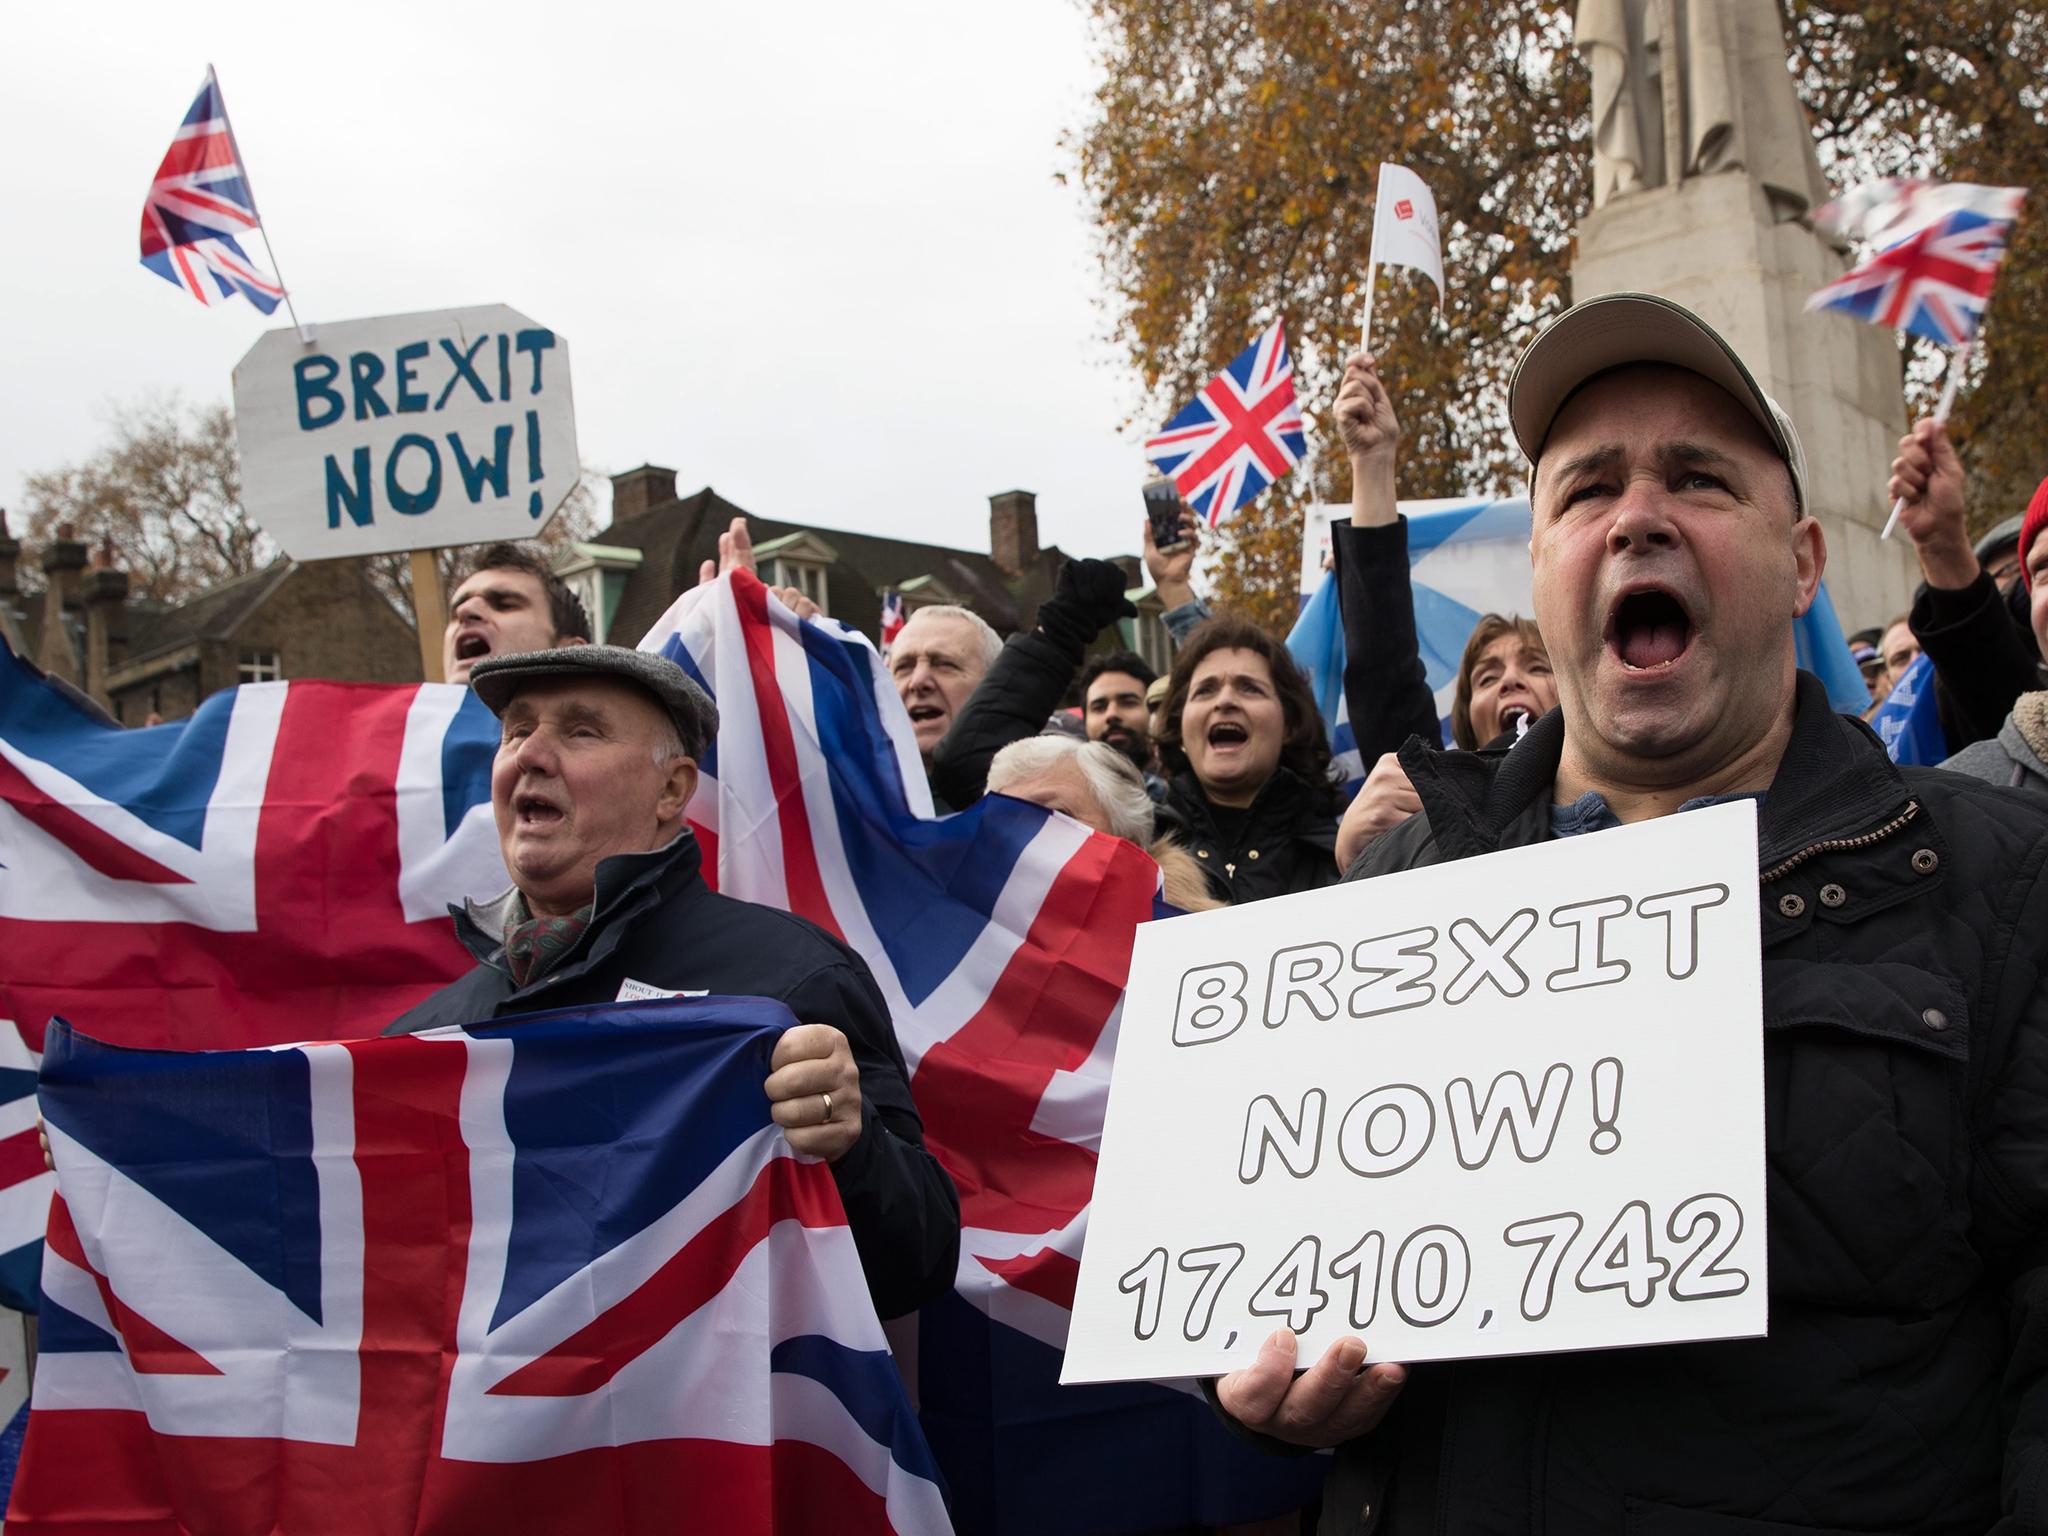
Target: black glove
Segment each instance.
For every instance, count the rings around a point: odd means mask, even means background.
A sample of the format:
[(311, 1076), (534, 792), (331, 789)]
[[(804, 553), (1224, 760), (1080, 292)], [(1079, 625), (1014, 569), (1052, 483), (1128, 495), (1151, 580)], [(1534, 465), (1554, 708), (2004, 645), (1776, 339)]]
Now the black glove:
[(1121, 618), (1136, 616), (1136, 607), (1125, 597), (1128, 581), (1125, 571), (1113, 562), (1097, 559), (1070, 559), (1059, 571), (1055, 594), (1038, 608), (1037, 627), (1050, 638), (1082, 651), (1104, 627)]

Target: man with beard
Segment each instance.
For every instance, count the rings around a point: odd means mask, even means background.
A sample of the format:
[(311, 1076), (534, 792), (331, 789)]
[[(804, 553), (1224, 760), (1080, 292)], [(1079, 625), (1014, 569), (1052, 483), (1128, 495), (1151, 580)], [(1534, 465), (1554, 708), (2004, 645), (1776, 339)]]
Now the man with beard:
[(1793, 621), (1814, 602), (1828, 553), (1808, 502), (1806, 461), (1790, 422), (1723, 339), (1689, 311), (1651, 295), (1615, 294), (1567, 310), (1525, 352), (1509, 385), (1509, 422), (1531, 465), (1533, 600), (1560, 700), (1510, 753), (1438, 752), (1413, 741), (1400, 754), (1422, 810), (1369, 846), (1351, 874), (1362, 879), (1610, 828), (1739, 797), (1759, 800), (1757, 903), (1760, 908), (1770, 1333), (1766, 1338), (1418, 1365), (1368, 1364), (1366, 1343), (1346, 1336), (1299, 1376), (1292, 1332), (1269, 1337), (1255, 1363), (1215, 1384), (1219, 1405), (1241, 1425), (1285, 1446), (1338, 1446), (1325, 1492), (1323, 1531), (1764, 1536), (1764, 1532), (2048, 1532), (2048, 847), (2048, 817), (2012, 792), (1941, 770), (1895, 767), (1868, 728), (1833, 711), (1821, 682), (1796, 668)]
[(1082, 668), (1079, 681), (1083, 696), (1083, 722), (1088, 739), (1103, 742), (1126, 757), (1145, 777), (1148, 791), (1156, 802), (1164, 795), (1164, 781), (1154, 772), (1156, 762), (1146, 695), (1158, 674), (1133, 650), (1094, 655)]

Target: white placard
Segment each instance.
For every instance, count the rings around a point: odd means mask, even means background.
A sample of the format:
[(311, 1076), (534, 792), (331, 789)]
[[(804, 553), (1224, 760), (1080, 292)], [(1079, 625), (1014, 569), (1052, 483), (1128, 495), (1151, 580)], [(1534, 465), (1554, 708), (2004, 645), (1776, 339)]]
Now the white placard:
[(1062, 1381), (1082, 1382), (1217, 1374), (1247, 1363), (1277, 1327), (1301, 1332), (1304, 1365), (1344, 1334), (1362, 1336), (1374, 1361), (1413, 1361), (1762, 1335), (1767, 1329), (1760, 955), (1754, 803), (1746, 801), (1248, 906), (1148, 923), (1138, 930)]
[(1332, 548), (1331, 522), (1338, 519), (1349, 520), (1352, 511), (1348, 505), (1325, 505), (1310, 503), (1303, 506), (1303, 534), (1300, 579), (1300, 593), (1305, 597), (1311, 595), (1320, 587), (1324, 573), (1323, 563)]
[(321, 325), (307, 344), (291, 328), (267, 332), (235, 368), (233, 386), (245, 505), (257, 522), (295, 559), (310, 560), (530, 537), (544, 526), (578, 482), (579, 471), (567, 339), (507, 307), (495, 305)]

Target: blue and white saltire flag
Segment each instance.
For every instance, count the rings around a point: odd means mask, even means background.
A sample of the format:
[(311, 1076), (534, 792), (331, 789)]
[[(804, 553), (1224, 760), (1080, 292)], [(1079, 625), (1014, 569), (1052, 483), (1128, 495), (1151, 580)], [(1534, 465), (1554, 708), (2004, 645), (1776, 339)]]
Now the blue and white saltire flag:
[(1363, 764), (1351, 725), (1343, 682), (1346, 652), (1335, 575), (1329, 572), (1304, 605), (1286, 640), (1286, 646), (1308, 679), (1327, 732), (1332, 759), (1332, 777), (1341, 783), (1341, 792), (1347, 800), (1358, 792), (1370, 768)]
[(1906, 670), (1871, 717), (1870, 722), (1894, 762), (1903, 765), (1938, 766), (1952, 755), (1939, 716), (1932, 659), (1922, 652)]
[(59, 1181), (46, 1248), (40, 1360), (7, 1529), (28, 1536), (83, 1530), (568, 1532), (939, 1533), (951, 1531), (936, 1471), (887, 1348), (830, 1167), (793, 1153), (761, 1090), (789, 1010), (762, 998), (607, 1004), (413, 1036), (216, 1052), (126, 1051), (51, 1025), (40, 1091)]
[(990, 795), (960, 814), (936, 818), (907, 714), (877, 650), (861, 634), (829, 618), (800, 622), (748, 572), (685, 593), (640, 644), (679, 661), (719, 702), (720, 732), (687, 815), (705, 850), (705, 872), (724, 893), (794, 912), (838, 935), (864, 957), (889, 1005), (929, 1144), (960, 1190), (963, 1231), (955, 1290), (920, 1319), (917, 1366), (923, 1418), (962, 1530), (1140, 1532), (1276, 1516), (1310, 1502), (1321, 1479), (1316, 1463), (1264, 1457), (1225, 1433), (1199, 1396), (1159, 1387), (1063, 1388), (1058, 1386), (1135, 926), (1153, 916), (1159, 871), (1141, 849), (1019, 800)]
[[(1445, 744), (1451, 741), (1449, 725), (1459, 663), (1471, 632), (1485, 613), (1534, 616), (1528, 547), (1532, 515), (1526, 497), (1500, 500), (1452, 499), (1402, 501), (1398, 509), (1409, 519), (1408, 542), (1418, 644), (1428, 685), (1434, 693)], [(1823, 584), (1807, 615), (1794, 623), (1798, 663), (1821, 679), (1836, 710), (1860, 715), (1868, 706), (1868, 694)], [(1340, 628), (1331, 651), (1328, 642), (1318, 641), (1323, 670), (1310, 670), (1321, 697), (1332, 677), (1340, 698), (1343, 652)], [(1335, 613), (1335, 577), (1324, 577)], [(1305, 667), (1312, 667), (1290, 635), (1289, 644)], [(1312, 596), (1301, 618), (1305, 622), (1317, 599)], [(1331, 515), (1348, 517), (1348, 509), (1338, 508)], [(1325, 704), (1325, 722), (1335, 718)]]

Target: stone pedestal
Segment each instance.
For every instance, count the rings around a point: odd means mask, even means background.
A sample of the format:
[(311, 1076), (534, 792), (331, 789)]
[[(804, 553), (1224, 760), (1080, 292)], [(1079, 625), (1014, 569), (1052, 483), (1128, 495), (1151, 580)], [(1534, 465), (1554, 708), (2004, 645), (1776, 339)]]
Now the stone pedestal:
[(1890, 509), (1885, 484), (1905, 422), (1900, 360), (1892, 332), (1838, 315), (1805, 313), (1808, 295), (1846, 270), (1845, 262), (1817, 234), (1797, 223), (1774, 223), (1764, 189), (1739, 170), (1629, 194), (1590, 214), (1580, 226), (1573, 275), (1574, 301), (1621, 290), (1653, 293), (1685, 305), (1713, 325), (1741, 356), (1764, 388), (1791, 413), (1807, 454), (1812, 507), (1821, 522), (1829, 552), (1825, 580), (1846, 630), (1880, 624), (1906, 609), (1920, 574), (1910, 541), (1901, 533), (1885, 544), (1878, 537)]

